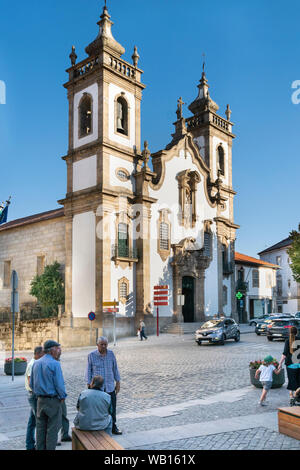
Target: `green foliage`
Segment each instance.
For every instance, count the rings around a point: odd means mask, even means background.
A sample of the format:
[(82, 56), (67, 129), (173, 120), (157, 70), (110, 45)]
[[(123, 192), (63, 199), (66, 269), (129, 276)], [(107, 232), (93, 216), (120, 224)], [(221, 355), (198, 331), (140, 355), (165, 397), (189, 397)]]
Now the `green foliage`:
[(292, 239), (292, 243), (291, 247), (287, 250), (291, 261), (291, 267), (295, 281), (300, 282), (300, 230), (298, 231), (293, 231), (289, 234)]
[(43, 274), (35, 277), (31, 283), (31, 287), (30, 294), (37, 298), (39, 304), (40, 304), (44, 311), (50, 314), (55, 312), (56, 314), (58, 311), (58, 305), (63, 305), (65, 298), (64, 282), (59, 270), (60, 266), (59, 262), (55, 262), (51, 265), (46, 266)]

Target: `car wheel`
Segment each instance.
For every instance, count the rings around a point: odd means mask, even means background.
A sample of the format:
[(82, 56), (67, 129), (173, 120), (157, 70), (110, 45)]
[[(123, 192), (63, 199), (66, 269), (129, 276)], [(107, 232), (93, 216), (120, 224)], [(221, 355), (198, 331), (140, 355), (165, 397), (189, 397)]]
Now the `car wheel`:
[(234, 337), (235, 341), (235, 342), (239, 342), (240, 340), (240, 332), (237, 332), (237, 334), (235, 338)]
[(223, 345), (225, 344), (226, 337), (223, 333), (220, 341), (220, 344)]
[(197, 342), (200, 347), (201, 345), (201, 341), (198, 340)]
[(273, 341), (273, 337), (269, 336), (267, 337), (268, 341)]
[(256, 332), (256, 333), (259, 337), (261, 334), (262, 333)]

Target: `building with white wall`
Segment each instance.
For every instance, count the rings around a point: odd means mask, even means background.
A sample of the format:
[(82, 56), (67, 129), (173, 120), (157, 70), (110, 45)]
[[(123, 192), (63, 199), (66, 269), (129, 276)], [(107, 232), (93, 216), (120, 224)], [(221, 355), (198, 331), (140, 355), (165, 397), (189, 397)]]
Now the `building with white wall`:
[(292, 243), (291, 238), (287, 238), (259, 253), (260, 258), (271, 263), (275, 263), (281, 267), (277, 272), (277, 312), (282, 313), (295, 313), (300, 310), (300, 284), (295, 281), (292, 272), (290, 265), (290, 259), (287, 251), (290, 247)]
[(236, 286), (237, 294), (241, 294), (237, 301), (237, 309), (240, 322), (247, 322), (252, 319), (260, 317), (265, 314), (271, 313), (276, 311), (276, 273), (279, 268), (277, 265), (236, 252), (235, 255)]

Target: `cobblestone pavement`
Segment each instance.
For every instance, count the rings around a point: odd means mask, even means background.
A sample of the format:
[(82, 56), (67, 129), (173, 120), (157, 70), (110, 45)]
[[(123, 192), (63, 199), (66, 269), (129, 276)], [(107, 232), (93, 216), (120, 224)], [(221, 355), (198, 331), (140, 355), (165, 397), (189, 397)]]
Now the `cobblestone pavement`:
[(211, 435), (204, 437), (198, 437), (167, 442), (163, 442), (149, 447), (145, 446), (141, 448), (137, 447), (131, 449), (134, 450), (213, 450), (300, 450), (300, 444), (295, 440), (279, 433), (263, 428), (252, 429)]
[[(275, 414), (278, 406), (287, 406), (289, 401), (286, 388), (271, 390), (269, 396), (269, 405), (263, 408), (258, 405), (260, 391), (249, 385), (249, 361), (260, 359), (269, 354), (280, 359), (284, 343), (279, 341), (268, 342), (266, 338), (251, 333), (242, 335), (239, 343), (228, 341), (224, 346), (214, 345), (197, 345), (191, 335), (172, 335), (150, 336), (148, 340), (141, 342), (134, 338), (119, 339), (117, 346), (108, 345), (116, 354), (121, 375), (121, 391), (118, 397), (118, 423), (125, 437), (137, 432), (149, 432), (176, 426), (181, 427), (188, 424), (209, 422), (213, 425), (229, 418), (246, 417), (250, 415)], [(253, 449), (271, 448), (276, 442), (276, 448), (300, 449), (299, 441), (283, 436), (269, 426), (255, 426), (249, 425), (247, 429), (243, 429), (218, 432), (218, 428), (206, 436), (193, 436), (186, 439), (178, 439), (175, 435), (158, 443), (138, 445), (134, 448), (153, 449), (221, 449), (225, 442), (228, 449), (246, 448)], [(24, 436), (28, 414), (28, 406), (22, 384), (16, 388), (15, 396), (18, 400), (18, 412), (10, 401), (8, 407), (0, 388), (0, 449), (11, 449), (24, 448), (25, 444)], [(63, 351), (61, 361), (68, 395), (67, 402), (69, 417), (73, 420), (78, 395), (86, 386), (84, 375), (88, 352), (96, 348), (81, 348)], [(21, 353), (29, 357), (29, 353)]]

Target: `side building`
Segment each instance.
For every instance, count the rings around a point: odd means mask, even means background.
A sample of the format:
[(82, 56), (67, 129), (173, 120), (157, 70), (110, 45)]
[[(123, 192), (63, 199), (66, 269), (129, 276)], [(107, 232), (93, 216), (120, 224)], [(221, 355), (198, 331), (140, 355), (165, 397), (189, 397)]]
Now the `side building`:
[(276, 274), (279, 269), (277, 265), (236, 252), (235, 257), (237, 307), (239, 322), (244, 323), (248, 322), (252, 319), (269, 313), (276, 312), (277, 303), (276, 302)]
[(293, 242), (289, 237), (264, 250), (259, 253), (260, 258), (271, 263), (276, 263), (280, 268), (277, 272), (277, 294), (276, 311), (280, 313), (295, 313), (300, 311), (300, 283), (297, 283), (294, 279), (290, 265), (290, 259), (287, 251)]

